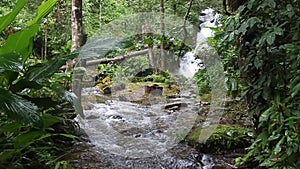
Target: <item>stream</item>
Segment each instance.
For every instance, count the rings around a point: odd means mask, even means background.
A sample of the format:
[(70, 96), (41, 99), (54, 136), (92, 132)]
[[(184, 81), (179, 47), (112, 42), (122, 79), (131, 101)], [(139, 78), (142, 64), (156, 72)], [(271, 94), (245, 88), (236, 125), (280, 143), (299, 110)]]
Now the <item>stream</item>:
[[(196, 60), (193, 53), (189, 52), (182, 58), (179, 69), (173, 73), (176, 82), (180, 88), (177, 97), (164, 97), (164, 95), (157, 96), (150, 94), (146, 96), (144, 86), (132, 91), (126, 83), (126, 79), (121, 81), (126, 85), (121, 91), (112, 91), (111, 95), (100, 94), (99, 87), (86, 87), (81, 90), (81, 99), (84, 111), (85, 118), (77, 118), (81, 128), (89, 141), (87, 148), (83, 150), (79, 148), (78, 152), (70, 153), (67, 157), (72, 165), (77, 168), (124, 169), (216, 169), (221, 168), (225, 169), (234, 167), (230, 165), (230, 159), (225, 158), (202, 153), (189, 145), (184, 141), (187, 134), (191, 131), (192, 127), (198, 127), (203, 125), (204, 121), (197, 121), (198, 116), (203, 116), (200, 111), (201, 107), (200, 101), (195, 91), (195, 85), (192, 78), (196, 71), (204, 66), (200, 60)], [(200, 26), (201, 30), (197, 36), (197, 42), (202, 42), (213, 33), (204, 26), (213, 26), (215, 17), (211, 9), (202, 11), (206, 14), (200, 16), (200, 20), (204, 20)], [(148, 104), (141, 104), (135, 101), (140, 99), (146, 100)], [(83, 147), (87, 145), (78, 145), (78, 147)]]
[[(124, 97), (116, 94), (111, 96), (101, 95), (97, 87), (85, 88), (82, 93), (85, 117), (84, 119), (78, 118), (82, 128), (87, 135), (90, 142), (90, 147), (88, 151), (84, 153), (79, 153), (78, 159), (72, 162), (75, 167), (83, 168), (120, 169), (212, 169), (217, 166), (221, 166), (224, 168), (231, 168), (229, 164), (218, 157), (212, 156), (208, 154), (204, 154), (184, 142), (184, 138), (195, 124), (196, 119), (199, 113), (200, 104), (198, 104), (195, 98), (197, 98), (193, 88), (190, 86), (177, 97), (172, 99), (155, 101), (150, 105), (145, 105), (124, 101)], [(175, 106), (166, 109), (166, 105)], [(180, 103), (180, 108), (174, 107)]]

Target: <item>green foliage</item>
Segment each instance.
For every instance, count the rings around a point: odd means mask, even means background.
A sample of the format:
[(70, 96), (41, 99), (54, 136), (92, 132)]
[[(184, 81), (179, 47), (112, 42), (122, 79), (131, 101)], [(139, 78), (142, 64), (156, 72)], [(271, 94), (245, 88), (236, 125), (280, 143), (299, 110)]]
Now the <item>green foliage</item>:
[(300, 114), (299, 109), (300, 96), (299, 89), (299, 82), (300, 73), (299, 69), (300, 59), (300, 35), (299, 22), (294, 22), (300, 20), (300, 4), (295, 0), (278, 1), (270, 0), (261, 1), (255, 0), (249, 0), (245, 5), (240, 7), (236, 14), (224, 19), (223, 26), (216, 37), (217, 41), (216, 46), (218, 50), (221, 54), (226, 67), (232, 78), (243, 87), (242, 93), (246, 98), (250, 111), (249, 115), (253, 120), (256, 140), (249, 149), (249, 152), (244, 159), (239, 159), (239, 162), (245, 162), (253, 157), (259, 164), (262, 168), (297, 168), (300, 163), (299, 157), (300, 153), (299, 145), (300, 143), (299, 134), (299, 118)]
[(162, 83), (164, 83), (168, 77), (169, 76), (165, 76), (158, 74), (153, 74), (147, 77), (150, 79), (152, 79), (153, 82)]
[(38, 13), (36, 17), (28, 23), (28, 26), (30, 26), (38, 22), (52, 11), (55, 4), (56, 4), (57, 0), (49, 0), (41, 4), (38, 8)]
[(192, 144), (198, 144), (198, 148), (203, 152), (220, 152), (226, 150), (232, 150), (243, 149), (248, 146), (251, 145), (252, 139), (252, 135), (247, 128), (234, 127), (234, 126), (219, 125), (214, 132), (206, 142), (200, 144), (198, 143), (199, 137), (201, 133), (201, 128), (198, 128), (191, 132), (187, 138), (188, 141)]
[(197, 86), (197, 90), (198, 94), (202, 95), (207, 94), (209, 94), (211, 92), (210, 79), (206, 69), (201, 69), (197, 71), (194, 77), (196, 80)]
[(6, 15), (7, 16), (2, 16), (0, 19), (0, 32), (2, 32), (15, 18), (20, 11), (24, 6), (26, 4), (26, 0), (21, 0), (17, 2), (16, 6), (13, 11)]
[[(65, 132), (60, 132), (63, 127), (59, 128), (59, 124), (69, 124), (64, 126), (65, 130), (73, 127), (69, 119), (75, 116), (67, 117), (75, 112), (70, 103), (77, 98), (73, 96), (68, 92), (65, 92), (63, 82), (66, 78), (62, 76), (60, 80), (57, 76), (53, 76), (62, 65), (69, 59), (74, 58), (76, 54), (54, 58), (48, 61), (40, 62), (33, 62), (29, 58), (32, 52), (33, 44), (33, 40), (39, 29), (38, 23), (46, 16), (50, 13), (57, 0), (48, 0), (39, 7), (37, 16), (33, 20), (29, 22), (28, 26), (11, 35), (6, 39), (4, 44), (0, 46), (0, 77), (1, 81), (0, 86), (0, 153), (0, 168), (48, 168), (55, 165), (56, 160), (53, 155), (58, 155), (57, 149), (59, 149), (59, 145), (54, 145), (60, 141), (63, 146), (63, 140), (71, 140), (75, 137)], [(19, 0), (13, 12), (1, 17), (6, 23), (0, 26), (3, 31), (6, 26), (12, 23), (17, 14), (15, 11), (19, 12), (24, 6), (23, 1)]]

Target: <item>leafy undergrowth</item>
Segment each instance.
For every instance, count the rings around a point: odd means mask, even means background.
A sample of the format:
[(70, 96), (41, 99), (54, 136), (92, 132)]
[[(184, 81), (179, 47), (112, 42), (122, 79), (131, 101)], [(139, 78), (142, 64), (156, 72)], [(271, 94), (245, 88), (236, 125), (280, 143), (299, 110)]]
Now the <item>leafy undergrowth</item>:
[(252, 133), (246, 128), (242, 128), (237, 126), (219, 125), (205, 143), (200, 143), (199, 140), (202, 128), (197, 128), (192, 131), (187, 137), (186, 140), (189, 144), (194, 146), (202, 152), (205, 153), (220, 154), (228, 152), (243, 151), (243, 149), (251, 145), (253, 137), (252, 138)]
[[(68, 166), (59, 158), (73, 143), (76, 137), (73, 133), (77, 127), (73, 119), (76, 115), (72, 102), (79, 100), (74, 93), (66, 91), (65, 82), (70, 82), (70, 74), (66, 73), (57, 73), (60, 67), (65, 64), (67, 60), (76, 57), (76, 53), (68, 56), (59, 56), (46, 61), (31, 59), (32, 55), (33, 38), (39, 30), (41, 19), (47, 16), (52, 10), (58, 0), (48, 0), (41, 4), (38, 9), (38, 15), (28, 23), (26, 27), (9, 36), (0, 47), (0, 168), (41, 168), (54, 168), (55, 165)], [(26, 4), (27, 0), (18, 0), (14, 9), (6, 15), (0, 17), (0, 33), (12, 23), (16, 16)]]

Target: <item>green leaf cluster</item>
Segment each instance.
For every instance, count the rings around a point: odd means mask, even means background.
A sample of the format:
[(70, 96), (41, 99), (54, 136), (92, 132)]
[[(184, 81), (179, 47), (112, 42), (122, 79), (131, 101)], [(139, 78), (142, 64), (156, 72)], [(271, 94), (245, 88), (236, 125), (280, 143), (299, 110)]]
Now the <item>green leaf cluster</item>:
[[(65, 132), (58, 132), (58, 124), (65, 125), (65, 129), (73, 127), (67, 124), (74, 115), (74, 110), (72, 106), (72, 101), (77, 99), (75, 96), (64, 90), (64, 83), (68, 75), (62, 75), (56, 74), (60, 67), (65, 64), (68, 59), (74, 58), (77, 54), (72, 54), (68, 56), (64, 56), (53, 58), (48, 61), (32, 61), (31, 57), (33, 46), (33, 39), (39, 30), (41, 20), (47, 16), (52, 10), (58, 0), (47, 0), (39, 6), (37, 15), (22, 29), (10, 35), (0, 47), (0, 145), (0, 168), (34, 168), (38, 167), (45, 168), (55, 164), (54, 155), (58, 155), (55, 149), (59, 147), (53, 143), (58, 139), (64, 141), (71, 140), (75, 138), (74, 136)], [(14, 20), (21, 10), (26, 5), (27, 1), (23, 0), (19, 0), (12, 11), (7, 14), (0, 17), (0, 31), (4, 30), (13, 23)]]
[(249, 116), (253, 121), (256, 140), (249, 149), (249, 153), (240, 163), (252, 159), (257, 162), (260, 167), (265, 168), (298, 168), (300, 161), (299, 159), (300, 151), (299, 147), (300, 141), (299, 119), (300, 115), (300, 95), (299, 91), (300, 63), (300, 29), (299, 25), (300, 13), (300, 3), (295, 0), (266, 0), (262, 1), (256, 0), (249, 0), (246, 4), (240, 7), (236, 14), (223, 19), (223, 24), (216, 36), (215, 46), (221, 55), (226, 69), (229, 74), (229, 78), (234, 79), (242, 86), (240, 92), (245, 98), (249, 107)]

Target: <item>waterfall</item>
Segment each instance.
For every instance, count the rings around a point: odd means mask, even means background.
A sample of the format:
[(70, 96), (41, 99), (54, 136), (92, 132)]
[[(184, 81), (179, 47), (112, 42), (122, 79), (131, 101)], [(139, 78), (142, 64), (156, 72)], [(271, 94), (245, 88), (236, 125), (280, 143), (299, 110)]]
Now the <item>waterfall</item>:
[[(212, 36), (214, 32), (209, 28), (211, 27), (215, 27), (218, 23), (218, 18), (220, 18), (220, 14), (215, 14), (213, 9), (210, 8), (203, 10), (200, 14), (199, 18), (200, 22), (199, 28), (200, 28), (199, 32), (197, 34), (196, 43), (198, 47), (203, 48), (207, 48), (208, 46), (206, 42), (208, 38)], [(197, 59), (197, 56), (195, 56), (195, 51), (191, 51), (193, 52), (188, 52), (185, 54), (180, 62), (180, 65), (179, 74), (181, 74), (188, 78), (192, 78), (197, 71), (204, 68), (204, 65), (201, 59)]]

